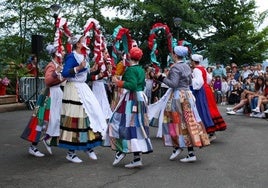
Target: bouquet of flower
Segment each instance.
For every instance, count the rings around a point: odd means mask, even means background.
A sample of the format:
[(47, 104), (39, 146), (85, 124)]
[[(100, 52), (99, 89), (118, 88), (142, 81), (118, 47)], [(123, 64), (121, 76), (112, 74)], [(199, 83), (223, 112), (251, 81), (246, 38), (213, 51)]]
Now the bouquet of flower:
[(5, 86), (8, 86), (10, 82), (10, 80), (6, 77), (2, 78), (4, 79), (0, 78), (0, 83)]

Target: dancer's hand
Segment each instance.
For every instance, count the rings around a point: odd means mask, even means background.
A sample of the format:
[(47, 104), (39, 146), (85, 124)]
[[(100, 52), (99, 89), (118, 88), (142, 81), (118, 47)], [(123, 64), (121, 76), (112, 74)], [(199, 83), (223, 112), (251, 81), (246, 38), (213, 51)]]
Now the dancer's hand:
[(115, 76), (112, 77), (112, 82), (115, 83), (118, 81), (118, 78)]

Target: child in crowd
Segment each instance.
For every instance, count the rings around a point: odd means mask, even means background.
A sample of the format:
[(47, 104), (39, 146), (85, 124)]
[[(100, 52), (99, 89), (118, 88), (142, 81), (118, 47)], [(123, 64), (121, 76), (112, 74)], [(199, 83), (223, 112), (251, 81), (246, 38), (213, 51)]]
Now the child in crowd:
[(221, 78), (220, 76), (216, 76), (215, 79), (215, 81), (213, 85), (214, 92), (216, 101), (216, 103), (220, 103), (221, 99), (221, 90), (222, 86), (221, 82)]
[(229, 87), (227, 82), (226, 77), (224, 77), (222, 78), (221, 87), (222, 101), (221, 105), (226, 105), (227, 103), (227, 94), (229, 90)]

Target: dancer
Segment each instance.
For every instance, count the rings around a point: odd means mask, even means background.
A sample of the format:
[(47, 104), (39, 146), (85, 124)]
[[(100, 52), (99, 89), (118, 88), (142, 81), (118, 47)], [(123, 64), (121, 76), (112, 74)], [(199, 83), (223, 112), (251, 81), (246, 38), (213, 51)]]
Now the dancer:
[(61, 48), (60, 53), (56, 53), (58, 46), (48, 45), (46, 49), (52, 57), (52, 61), (46, 66), (45, 71), (45, 81), (46, 87), (43, 92), (39, 95), (36, 107), (33, 115), (28, 125), (24, 131), (21, 137), (27, 140), (33, 142), (29, 148), (29, 153), (34, 156), (38, 157), (42, 157), (45, 155), (37, 149), (37, 145), (41, 138), (42, 134), (45, 130), (46, 134), (43, 141), (49, 153), (52, 154), (51, 145), (57, 145), (58, 138), (60, 134), (60, 120), (62, 99), (63, 93), (60, 87), (61, 84), (64, 80), (60, 73), (62, 69), (62, 63), (65, 52), (63, 45)]
[(209, 130), (209, 128), (214, 127), (214, 123), (213, 121), (210, 113), (204, 85), (206, 80), (206, 82), (210, 82), (212, 78), (211, 78), (209, 74), (206, 74), (206, 77), (205, 82), (202, 75), (202, 71), (200, 69), (202, 69), (202, 67), (199, 63), (203, 61), (203, 57), (202, 56), (197, 54), (193, 54), (191, 57), (191, 66), (193, 70), (192, 71), (192, 91), (196, 99), (196, 104), (198, 112), (200, 116), (205, 127)]
[(149, 153), (153, 151), (152, 145), (149, 136), (149, 124), (147, 114), (147, 104), (146, 97), (144, 93), (145, 77), (145, 73), (143, 68), (139, 66), (139, 62), (142, 57), (143, 53), (141, 49), (137, 47), (132, 47), (129, 53), (130, 57), (130, 66), (126, 70), (122, 77), (122, 80), (118, 80), (116, 76), (113, 77), (113, 82), (119, 87), (125, 88), (126, 92), (122, 95), (118, 104), (115, 109), (113, 114), (109, 122), (108, 127), (109, 136), (111, 148), (116, 151), (115, 159), (114, 160), (113, 165), (117, 165), (126, 155), (126, 153), (133, 153), (134, 157), (133, 161), (125, 166), (127, 168), (133, 168), (142, 166), (141, 153)]
[(97, 63), (97, 70), (94, 71), (90, 73), (90, 81), (92, 81), (92, 91), (96, 97), (98, 101), (99, 102), (105, 116), (105, 119), (108, 121), (112, 114), (112, 112), (108, 98), (105, 86), (106, 78), (110, 78), (112, 74), (112, 63), (107, 50), (103, 50), (103, 62)]
[[(191, 58), (192, 58), (192, 64), (195, 68), (195, 72), (199, 72), (200, 77), (199, 75), (197, 78), (197, 74), (195, 74), (197, 80), (198, 79), (200, 83), (201, 82), (200, 84), (202, 84), (204, 88), (210, 115), (214, 124), (214, 126), (212, 126), (209, 124), (206, 125), (206, 130), (210, 137), (210, 139), (211, 141), (216, 139), (215, 131), (224, 131), (226, 128), (226, 124), (219, 111), (215, 100), (214, 95), (212, 91), (210, 86), (207, 84), (211, 81), (209, 81), (207, 76), (208, 76), (207, 72), (205, 68), (199, 65), (202, 60), (203, 60), (203, 56), (197, 54), (193, 54)], [(204, 105), (203, 103), (200, 105)]]
[(102, 144), (102, 139), (105, 135), (105, 132), (107, 128), (107, 124), (100, 105), (89, 87), (85, 82), (87, 78), (87, 74), (89, 73), (89, 65), (86, 61), (86, 57), (85, 52), (87, 47), (86, 45), (85, 38), (81, 35), (76, 35), (69, 40), (73, 46), (73, 52), (69, 54), (66, 58), (62, 74), (67, 80), (64, 90), (62, 105), (61, 132), (59, 143), (59, 147), (68, 149), (66, 159), (75, 163), (82, 163), (81, 159), (77, 157), (75, 150), (81, 150), (86, 152), (91, 159), (97, 160), (97, 156), (93, 150), (93, 148)]
[(45, 71), (45, 83), (48, 88), (49, 86), (50, 104), (49, 115), (49, 119), (48, 126), (46, 131), (46, 135), (43, 140), (43, 142), (46, 147), (46, 148), (51, 155), (52, 153), (51, 146), (57, 146), (58, 144), (58, 138), (60, 134), (60, 124), (61, 108), (62, 102), (63, 92), (61, 88), (61, 83), (66, 80), (62, 77), (61, 72), (63, 68), (62, 64), (65, 53), (64, 47), (62, 45), (61, 50), (60, 57), (55, 54), (57, 54), (54, 46), (52, 45), (48, 45), (46, 49), (52, 54), (52, 62), (51, 62), (46, 66)]
[(174, 64), (171, 68), (167, 77), (165, 77), (161, 74), (158, 74), (158, 80), (164, 83), (171, 88), (171, 92), (169, 101), (167, 102), (166, 107), (164, 114), (164, 120), (162, 124), (163, 128), (163, 138), (165, 146), (173, 146), (174, 149), (170, 157), (170, 160), (174, 160), (181, 152), (183, 147), (187, 147), (188, 151), (188, 155), (184, 158), (180, 159), (181, 162), (193, 162), (197, 160), (197, 159), (194, 153), (194, 147), (200, 147), (205, 146), (210, 144), (207, 133), (206, 133), (205, 129), (200, 122), (201, 121), (196, 109), (194, 98), (190, 90), (190, 86), (192, 82), (191, 68), (187, 64), (183, 62), (183, 58), (188, 55), (188, 48), (183, 46), (176, 46), (173, 51), (172, 56), (174, 60)]

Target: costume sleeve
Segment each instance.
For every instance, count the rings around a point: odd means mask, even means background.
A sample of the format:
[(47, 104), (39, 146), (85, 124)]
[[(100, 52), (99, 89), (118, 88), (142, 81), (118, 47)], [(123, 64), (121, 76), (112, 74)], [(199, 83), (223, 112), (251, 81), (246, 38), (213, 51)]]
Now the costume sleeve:
[(194, 90), (198, 90), (203, 86), (204, 82), (202, 75), (202, 72), (198, 69), (197, 68), (193, 69), (192, 77), (193, 75), (192, 81), (192, 85)]
[(135, 74), (135, 70), (131, 68), (127, 68), (129, 69), (126, 69), (126, 71), (123, 77), (123, 88), (125, 88), (131, 91), (135, 91), (137, 87), (137, 76)]
[(88, 79), (86, 80), (90, 81), (93, 81), (98, 80), (98, 75), (100, 72), (99, 68), (98, 70), (90, 72), (88, 75)]
[(181, 78), (179, 70), (178, 70), (174, 67), (172, 67), (169, 72), (168, 76), (163, 79), (163, 83), (164, 83), (168, 86), (172, 88), (177, 88), (179, 84), (179, 79)]
[(56, 68), (55, 65), (54, 65), (50, 63), (49, 63), (46, 68), (45, 71), (45, 84), (49, 87), (54, 86), (52, 85), (56, 85), (60, 83), (61, 83), (61, 81), (58, 77), (57, 73), (55, 72)]
[(62, 76), (66, 78), (69, 77), (73, 77), (75, 76), (74, 67), (79, 66), (79, 65), (75, 59), (73, 55), (69, 55), (66, 59), (63, 69), (62, 74)]

